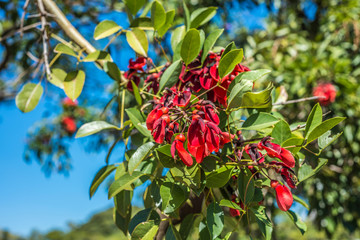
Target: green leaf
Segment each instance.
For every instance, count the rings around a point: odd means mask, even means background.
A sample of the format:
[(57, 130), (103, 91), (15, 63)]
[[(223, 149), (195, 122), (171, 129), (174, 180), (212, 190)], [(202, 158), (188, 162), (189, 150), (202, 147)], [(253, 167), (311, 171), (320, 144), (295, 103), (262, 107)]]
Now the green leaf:
[(185, 35), (185, 26), (179, 26), (181, 27), (177, 27), (173, 32), (171, 38), (171, 46), (174, 53), (177, 47), (180, 43), (184, 37)]
[(121, 82), (121, 72), (120, 70), (114, 62), (105, 62), (104, 66), (104, 70), (110, 77), (118, 82)]
[(64, 89), (65, 93), (70, 99), (74, 101), (75, 100), (79, 97), (82, 91), (85, 81), (85, 73), (81, 70), (76, 70), (78, 71), (73, 71), (67, 74), (67, 75), (64, 82)]
[(176, 60), (178, 61), (173, 62), (164, 72), (161, 77), (159, 84), (159, 93), (166, 87), (171, 87), (175, 85), (178, 82), (180, 73), (181, 73), (182, 68), (182, 64), (180, 60)]
[(305, 165), (307, 164), (302, 165), (299, 170), (298, 177), (299, 180), (297, 184), (298, 184), (303, 181), (304, 181), (309, 178), (313, 176), (320, 171), (322, 167), (326, 164), (327, 164), (328, 160), (327, 159), (319, 158), (319, 162), (317, 167), (314, 169), (312, 169), (310, 165)]
[(266, 240), (271, 240), (271, 236), (273, 228), (270, 220), (268, 217), (265, 212), (265, 208), (262, 206), (261, 206), (257, 208), (250, 208), (251, 210), (254, 214), (256, 218), (256, 220), (261, 231)]
[(345, 119), (347, 119), (344, 117), (334, 117), (323, 122), (312, 130), (308, 136), (307, 139), (307, 145), (318, 138), (329, 130), (331, 129), (341, 122)]
[(200, 50), (200, 34), (198, 30), (194, 29), (190, 29), (186, 34), (183, 40), (180, 53), (181, 57), (186, 65), (190, 63), (197, 57)]
[(89, 54), (81, 61), (86, 62), (91, 62), (100, 60), (105, 61), (111, 61), (111, 57), (109, 53), (104, 51), (96, 50), (96, 51)]
[(270, 85), (264, 90), (260, 92), (248, 92), (244, 94), (242, 100), (241, 104), (241, 108), (271, 108), (272, 105), (271, 92), (273, 88), (273, 86), (272, 84), (268, 84)]
[(185, 1), (183, 1), (184, 17), (184, 22), (186, 29), (184, 30), (188, 31), (190, 28), (190, 14), (188, 8), (185, 3)]
[(273, 126), (281, 120), (278, 119), (272, 115), (267, 113), (259, 112), (261, 113), (252, 114), (244, 123), (243, 122), (242, 129), (251, 130), (259, 130)]
[(203, 46), (205, 39), (205, 32), (201, 29), (199, 30), (200, 38), (200, 51), (203, 47)]
[(316, 127), (321, 124), (322, 120), (322, 111), (321, 107), (319, 103), (317, 103), (313, 108), (307, 120), (305, 129), (304, 134), (306, 139), (307, 138), (311, 131)]
[(241, 107), (242, 101), (242, 99), (245, 93), (250, 92), (251, 92), (253, 87), (253, 83), (250, 81), (245, 80), (238, 83), (232, 88), (227, 100), (228, 104), (227, 110), (228, 109), (235, 109)]
[(138, 28), (144, 30), (152, 30), (154, 29), (153, 26), (151, 19), (147, 17), (140, 17), (133, 20), (130, 25), (130, 28)]
[(66, 54), (72, 56), (77, 57), (78, 55), (72, 48), (62, 43), (58, 43), (60, 44), (57, 44), (54, 50), (55, 54), (56, 53)]
[(154, 1), (151, 8), (151, 18), (154, 29), (157, 30), (159, 29), (165, 24), (166, 20), (166, 14), (162, 4), (157, 1)]
[(131, 211), (131, 203), (133, 195), (133, 191), (123, 190), (125, 191), (122, 191), (116, 195), (115, 194), (114, 200), (114, 204), (116, 209), (118, 213), (124, 217), (126, 217)]
[[(295, 154), (301, 150), (302, 145), (304, 142), (304, 138), (294, 137), (293, 137), (284, 141), (281, 145), (283, 147), (287, 147), (287, 150), (291, 151), (294, 155)], [(290, 146), (300, 146), (298, 147), (288, 147)]]
[(174, 183), (168, 182), (166, 182), (161, 185), (160, 190), (160, 194), (162, 201), (162, 209), (165, 214), (168, 214), (173, 212), (183, 204), (187, 198), (186, 194), (183, 189), (178, 185)]
[(299, 203), (309, 210), (310, 210), (309, 205), (303, 200), (296, 195), (295, 194), (291, 194), (293, 195), (294, 202), (295, 201)]
[(237, 76), (237, 81), (239, 82), (243, 79), (254, 81), (255, 81), (268, 74), (272, 71), (271, 70), (265, 69), (256, 69), (258, 70), (254, 70), (241, 73)]
[(286, 212), (289, 217), (293, 222), (295, 225), (300, 231), (303, 236), (306, 231), (307, 231), (307, 227), (306, 225), (296, 213), (290, 210), (286, 211)]
[(145, 5), (146, 1), (147, 0), (124, 0), (125, 5), (126, 5), (132, 14), (132, 15), (136, 15), (139, 10)]
[(233, 171), (234, 167), (223, 166), (223, 167), (209, 173), (206, 173), (206, 186), (208, 187), (215, 188), (219, 188), (224, 186), (229, 180)]
[(229, 51), (237, 49), (236, 48), (236, 46), (234, 42), (233, 41), (227, 45), (224, 50), (221, 56), (222, 59)]
[(135, 181), (140, 177), (143, 176), (143, 173), (139, 172), (133, 172), (131, 176), (129, 173), (126, 173), (121, 176), (110, 185), (108, 193), (108, 197), (109, 199), (113, 197), (117, 194), (123, 190), (132, 190), (131, 184)]
[(255, 190), (254, 179), (251, 172), (246, 170), (240, 172), (238, 178), (238, 184), (239, 196), (242, 202), (246, 205), (251, 202), (254, 196)]
[(129, 213), (124, 217), (120, 214), (118, 212), (115, 207), (113, 210), (113, 219), (115, 223), (115, 224), (124, 234), (126, 236), (128, 232), (128, 228), (131, 217), (131, 207)]
[(25, 113), (32, 111), (37, 105), (43, 93), (43, 89), (40, 83), (38, 84), (32, 83), (28, 83), (23, 86), (21, 90), (17, 95), (15, 99), (16, 105), (18, 109)]
[(243, 49), (236, 49), (230, 51), (220, 59), (218, 70), (220, 79), (224, 78), (227, 75), (232, 72), (236, 65), (238, 64), (242, 61), (243, 57)]
[(219, 37), (220, 37), (224, 30), (225, 29), (217, 29), (213, 31), (212, 31), (206, 39), (204, 43), (204, 46), (201, 59), (201, 63), (203, 64), (209, 52), (212, 48), (216, 42)]
[(107, 37), (119, 31), (122, 28), (118, 24), (111, 20), (105, 20), (101, 22), (95, 27), (94, 34), (94, 39), (97, 40)]
[(148, 222), (144, 222), (139, 224), (134, 230), (131, 235), (131, 239), (134, 240), (153, 240), (158, 230), (159, 226), (157, 225), (155, 225), (154, 221), (150, 221)]
[(274, 143), (281, 145), (287, 140), (290, 138), (291, 138), (291, 132), (289, 124), (283, 120), (280, 120), (275, 126), (272, 132), (271, 137), (274, 138), (272, 141)]
[(133, 88), (133, 92), (135, 99), (139, 105), (142, 105), (142, 100), (139, 90), (138, 86), (134, 83), (135, 82), (131, 80), (132, 88)]
[(211, 236), (209, 230), (207, 226), (206, 219), (202, 219), (204, 220), (200, 222), (199, 227), (199, 234), (200, 240), (207, 240), (211, 239)]
[(169, 168), (171, 168), (175, 166), (175, 162), (171, 154), (171, 146), (170, 144), (166, 144), (166, 145), (160, 147), (155, 150), (157, 158), (161, 163), (164, 167)]
[(125, 110), (128, 116), (132, 123), (139, 132), (145, 136), (150, 138), (151, 140), (152, 138), (152, 136), (149, 130), (143, 125), (141, 124), (145, 122), (145, 120), (140, 111), (136, 108), (129, 108)]
[(146, 208), (148, 209), (139, 210), (141, 211), (137, 212), (131, 220), (129, 226), (129, 233), (132, 234), (135, 228), (141, 223), (149, 221), (154, 221), (156, 225), (157, 224), (160, 222), (160, 217), (156, 211), (150, 208)]
[(64, 89), (64, 87), (63, 83), (65, 80), (67, 73), (63, 70), (59, 68), (52, 68), (51, 71), (51, 76), (48, 76), (47, 78), (49, 82), (58, 87), (62, 89)]
[(174, 228), (173, 224), (170, 224), (170, 225), (167, 230), (165, 238), (165, 240), (182, 240), (182, 239), (179, 233), (175, 227)]
[(190, 234), (191, 230), (194, 226), (194, 222), (197, 216), (191, 213), (185, 217), (181, 223), (179, 231), (181, 238), (181, 239), (186, 240)]
[(121, 129), (114, 125), (108, 123), (104, 121), (94, 121), (92, 122), (86, 123), (80, 127), (80, 128), (77, 132), (75, 138), (79, 138), (89, 136), (106, 129), (112, 129), (121, 130)]
[(325, 149), (328, 146), (336, 140), (342, 133), (343, 132), (338, 133), (335, 135), (331, 136), (331, 130), (330, 130), (326, 132), (318, 138), (318, 145), (321, 150)]
[(90, 186), (89, 193), (90, 198), (94, 195), (99, 186), (104, 180), (108, 175), (116, 169), (116, 166), (112, 165), (107, 165), (103, 167), (102, 167), (96, 174)]
[(190, 19), (191, 23), (190, 28), (196, 28), (206, 23), (212, 19), (215, 15), (216, 13), (217, 7), (208, 7), (206, 8), (200, 8), (195, 10), (191, 15)]
[(162, 26), (157, 30), (160, 37), (162, 37), (168, 30), (171, 26), (172, 26), (175, 14), (175, 10), (171, 10), (171, 11), (166, 12), (166, 17), (165, 24)]
[(212, 239), (216, 239), (221, 233), (224, 227), (224, 213), (221, 208), (216, 202), (212, 202), (207, 208), (207, 225)]
[(219, 206), (230, 207), (228, 208), (236, 209), (242, 211), (244, 210), (237, 204), (231, 201), (226, 199), (222, 199), (219, 204)]
[(128, 170), (130, 174), (131, 175), (134, 171), (146, 157), (150, 154), (152, 150), (155, 145), (155, 143), (151, 142), (147, 142), (149, 143), (146, 143), (136, 150), (134, 154), (131, 157), (128, 163)]
[(148, 46), (148, 40), (145, 32), (141, 29), (137, 28), (133, 28), (131, 31), (127, 31), (126, 33), (126, 37), (127, 41), (132, 49), (137, 53), (141, 55), (146, 57), (147, 56)]

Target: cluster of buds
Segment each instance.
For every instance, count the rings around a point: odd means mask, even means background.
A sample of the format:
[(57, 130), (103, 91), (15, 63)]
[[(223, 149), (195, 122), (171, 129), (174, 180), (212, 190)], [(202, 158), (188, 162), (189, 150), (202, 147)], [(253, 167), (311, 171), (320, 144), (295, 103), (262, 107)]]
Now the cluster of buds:
[[(77, 126), (75, 118), (72, 116), (63, 116), (61, 119), (61, 124), (67, 133), (71, 135), (74, 134), (77, 129)], [(63, 107), (65, 111), (70, 110), (77, 107), (78, 106), (78, 102), (76, 101), (77, 100), (73, 101), (69, 98), (65, 98), (62, 102)]]

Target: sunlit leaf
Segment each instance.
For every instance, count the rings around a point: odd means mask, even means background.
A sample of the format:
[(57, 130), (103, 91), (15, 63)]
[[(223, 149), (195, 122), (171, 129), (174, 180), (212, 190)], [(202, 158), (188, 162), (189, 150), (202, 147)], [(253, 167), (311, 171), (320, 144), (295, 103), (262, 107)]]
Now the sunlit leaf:
[(140, 165), (143, 160), (145, 160), (148, 155), (152, 150), (155, 145), (155, 143), (151, 142), (147, 142), (149, 143), (146, 143), (136, 150), (134, 154), (131, 157), (128, 163), (128, 170), (130, 174), (132, 174), (136, 168)]
[(78, 55), (72, 48), (62, 43), (58, 43), (60, 44), (57, 44), (54, 50), (55, 53), (59, 53), (66, 54), (72, 56), (77, 57)]
[(16, 105), (18, 109), (25, 113), (32, 111), (37, 105), (43, 93), (43, 89), (40, 83), (38, 84), (32, 83), (28, 83), (23, 86), (21, 90), (17, 95), (15, 99)]
[(76, 134), (75, 138), (79, 138), (95, 134), (96, 133), (106, 129), (112, 129), (121, 130), (117, 126), (110, 124), (104, 121), (95, 121), (87, 123), (86, 123), (80, 127)]
[(107, 37), (119, 31), (122, 28), (118, 24), (111, 20), (105, 20), (101, 22), (95, 27), (94, 35), (94, 39), (97, 40)]
[(131, 30), (126, 32), (126, 37), (127, 41), (132, 49), (137, 53), (143, 56), (147, 56), (148, 46), (148, 40), (145, 32), (142, 30), (138, 28), (134, 28)]
[(67, 75), (64, 82), (64, 89), (65, 93), (70, 99), (74, 101), (75, 100), (79, 97), (82, 91), (85, 81), (85, 75), (84, 71), (80, 70), (79, 70), (68, 73)]
[(186, 34), (182, 42), (180, 55), (186, 66), (190, 63), (197, 57), (200, 50), (200, 34), (198, 30), (194, 29), (190, 29)]
[(218, 72), (219, 72), (219, 76), (221, 79), (227, 75), (232, 72), (236, 65), (240, 63), (242, 61), (243, 57), (243, 50), (241, 49), (235, 49), (230, 51), (223, 57), (222, 57), (219, 63)]
[(116, 168), (116, 166), (112, 165), (107, 165), (103, 167), (96, 173), (96, 174), (90, 186), (89, 194), (90, 198), (94, 195), (100, 184), (104, 181), (106, 177), (112, 173)]

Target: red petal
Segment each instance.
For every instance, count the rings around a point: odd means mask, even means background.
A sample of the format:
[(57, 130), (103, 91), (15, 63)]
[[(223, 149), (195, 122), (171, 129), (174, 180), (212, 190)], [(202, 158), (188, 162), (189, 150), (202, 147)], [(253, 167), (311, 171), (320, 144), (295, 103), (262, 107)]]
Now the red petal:
[(282, 148), (281, 149), (280, 156), (278, 158), (287, 166), (291, 168), (295, 167), (295, 160), (293, 156), (289, 150)]
[(185, 165), (190, 166), (192, 166), (193, 162), (193, 160), (189, 153), (185, 150), (183, 146), (183, 142), (182, 142), (178, 140), (173, 141), (176, 142), (176, 148), (178, 155)]
[(276, 200), (279, 207), (282, 211), (288, 211), (292, 205), (293, 201), (293, 199), (292, 195), (290, 191), (286, 186), (282, 185), (278, 185), (275, 189), (276, 193)]
[(205, 114), (205, 119), (210, 121), (216, 124), (217, 125), (219, 125), (220, 121), (218, 116), (215, 112), (214, 107), (211, 105), (206, 105), (202, 107), (203, 111)]
[(160, 118), (156, 120), (154, 124), (154, 128), (152, 132), (153, 137), (155, 141), (155, 142), (160, 144), (163, 143), (165, 136), (166, 121), (164, 119)]
[(157, 106), (157, 107), (150, 112), (146, 120), (146, 124), (149, 131), (153, 130), (154, 126), (154, 122), (162, 116), (163, 112), (160, 110), (159, 112), (160, 105)]

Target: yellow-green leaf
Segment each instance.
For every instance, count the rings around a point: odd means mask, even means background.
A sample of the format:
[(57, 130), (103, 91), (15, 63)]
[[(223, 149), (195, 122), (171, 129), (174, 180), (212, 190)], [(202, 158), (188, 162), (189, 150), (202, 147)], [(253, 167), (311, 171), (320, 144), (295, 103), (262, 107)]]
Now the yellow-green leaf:
[(37, 105), (43, 93), (43, 89), (41, 85), (41, 84), (30, 83), (26, 83), (21, 90), (17, 95), (15, 100), (16, 102), (16, 106), (24, 113), (32, 111)]
[(73, 100), (73, 101), (79, 97), (82, 91), (84, 85), (85, 79), (85, 74), (82, 70), (79, 70), (68, 73), (67, 75), (64, 82), (64, 89), (65, 93), (69, 98)]
[(147, 56), (148, 46), (148, 40), (145, 32), (142, 30), (138, 28), (134, 28), (130, 31), (127, 31), (126, 34), (127, 41), (132, 49), (137, 53), (143, 56)]
[(101, 22), (95, 27), (94, 35), (94, 39), (97, 40), (107, 37), (119, 31), (122, 28), (118, 24), (111, 20), (105, 20)]

